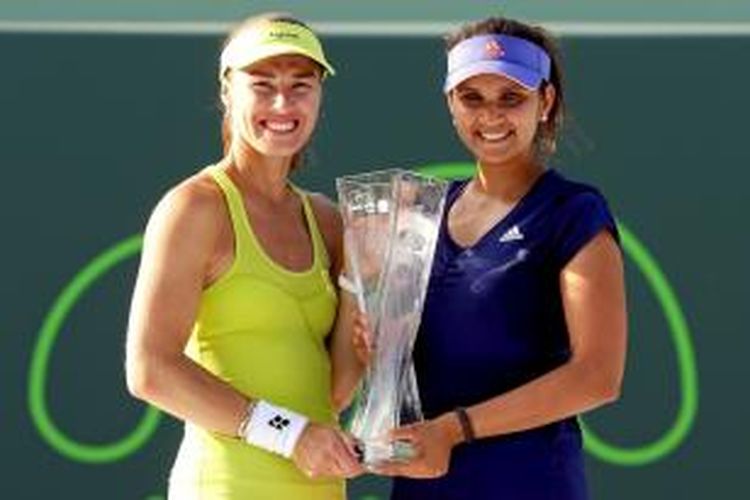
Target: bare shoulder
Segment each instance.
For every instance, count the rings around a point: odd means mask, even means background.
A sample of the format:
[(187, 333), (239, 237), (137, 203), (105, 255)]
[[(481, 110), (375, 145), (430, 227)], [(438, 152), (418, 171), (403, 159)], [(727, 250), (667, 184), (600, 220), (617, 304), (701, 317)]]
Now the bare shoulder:
[(341, 217), (337, 205), (327, 197), (320, 193), (308, 193), (308, 197), (310, 201), (318, 223), (322, 232), (329, 233), (333, 236), (340, 237), (342, 225)]
[(147, 234), (152, 230), (175, 232), (179, 233), (182, 237), (189, 237), (195, 235), (203, 235), (203, 238), (211, 236), (226, 218), (226, 207), (221, 190), (207, 172), (201, 171), (181, 182), (166, 192), (156, 206), (148, 223)]
[(604, 228), (587, 243), (583, 247), (562, 270), (563, 274), (567, 273), (575, 277), (585, 276), (591, 273), (605, 274), (609, 274), (614, 271), (620, 272), (623, 265), (621, 251), (612, 234)]

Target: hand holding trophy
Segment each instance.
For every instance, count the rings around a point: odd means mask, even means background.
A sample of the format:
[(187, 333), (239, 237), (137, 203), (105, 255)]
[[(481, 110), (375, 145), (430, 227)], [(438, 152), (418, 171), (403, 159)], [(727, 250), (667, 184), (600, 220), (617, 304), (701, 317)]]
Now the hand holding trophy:
[(361, 443), (365, 467), (372, 468), (385, 461), (406, 460), (414, 453), (407, 442), (390, 442), (389, 432), (398, 426), (423, 420), (411, 355), (419, 324), (443, 209), (447, 182), (401, 169), (393, 169), (338, 178), (336, 182), (340, 207), (344, 223), (345, 249), (349, 278), (353, 283), (360, 310), (367, 314), (373, 334), (372, 347), (373, 351), (353, 418), (351, 432)]

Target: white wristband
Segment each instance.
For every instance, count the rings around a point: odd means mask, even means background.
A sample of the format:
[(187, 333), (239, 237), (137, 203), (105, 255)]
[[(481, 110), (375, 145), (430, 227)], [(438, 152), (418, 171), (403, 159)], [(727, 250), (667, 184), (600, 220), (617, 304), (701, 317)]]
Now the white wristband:
[(251, 418), (245, 429), (244, 440), (248, 443), (285, 457), (290, 458), (299, 439), (308, 422), (307, 418), (290, 410), (275, 406), (267, 402), (259, 400), (253, 409)]

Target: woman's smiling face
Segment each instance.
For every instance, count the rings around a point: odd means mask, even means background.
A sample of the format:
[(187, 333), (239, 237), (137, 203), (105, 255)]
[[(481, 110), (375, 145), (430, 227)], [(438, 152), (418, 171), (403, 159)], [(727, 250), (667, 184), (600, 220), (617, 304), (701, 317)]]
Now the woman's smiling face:
[(502, 164), (533, 156), (534, 141), (540, 122), (546, 120), (555, 97), (554, 88), (550, 85), (543, 86), (541, 90), (529, 89), (502, 75), (496, 74), (480, 74), (461, 82), (447, 96), (448, 105), (458, 134), (466, 146), (474, 155), (479, 163), (486, 165)]
[(307, 57), (296, 55), (282, 55), (260, 61), (243, 70), (233, 70), (224, 83), (223, 98), (229, 112), (233, 138), (244, 142), (260, 153), (268, 156), (281, 157), (291, 156), (300, 151), (308, 142), (317, 123), (322, 93), (322, 72), (319, 65)]

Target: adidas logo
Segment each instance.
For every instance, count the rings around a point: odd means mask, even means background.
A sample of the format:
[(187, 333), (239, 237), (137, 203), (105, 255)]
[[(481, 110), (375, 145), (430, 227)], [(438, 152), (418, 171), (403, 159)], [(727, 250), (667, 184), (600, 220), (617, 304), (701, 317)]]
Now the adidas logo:
[(519, 241), (524, 239), (524, 236), (517, 225), (514, 225), (502, 235), (498, 240), (503, 243), (514, 241)]

